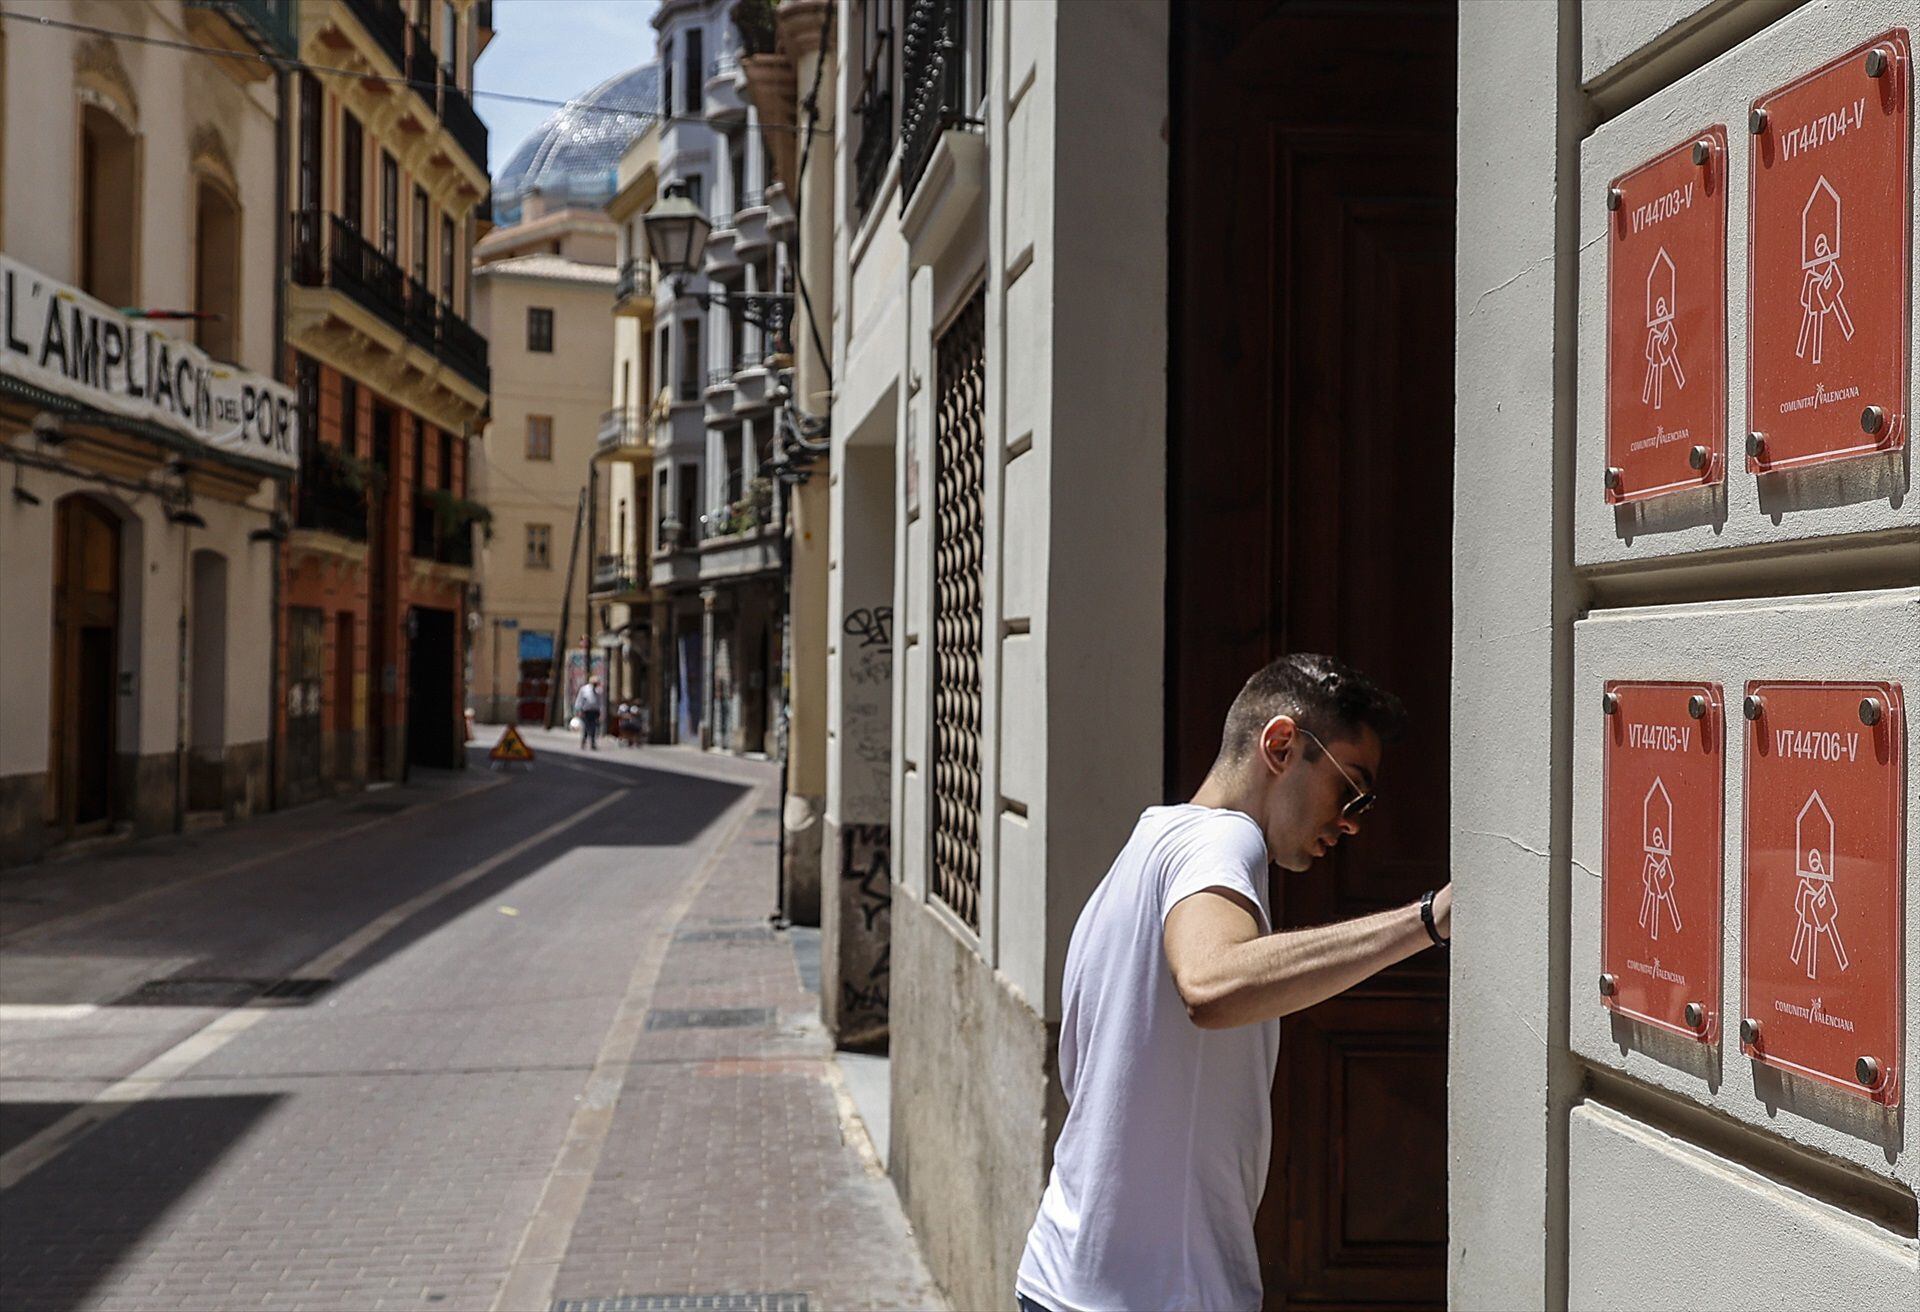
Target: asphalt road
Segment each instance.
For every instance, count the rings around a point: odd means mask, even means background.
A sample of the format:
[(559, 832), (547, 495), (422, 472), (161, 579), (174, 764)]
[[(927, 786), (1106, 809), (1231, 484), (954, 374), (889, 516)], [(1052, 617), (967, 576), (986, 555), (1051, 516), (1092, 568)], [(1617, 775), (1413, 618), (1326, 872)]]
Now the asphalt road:
[(461, 771), (252, 823), (0, 875), (0, 1306), (13, 1310), (212, 1308), (665, 1309), (720, 1306), (740, 1312), (939, 1304), (821, 1034), (797, 936), (772, 930), (777, 781), (771, 767), (678, 751), (574, 753), (560, 736), (535, 736), (543, 758), (530, 772)]

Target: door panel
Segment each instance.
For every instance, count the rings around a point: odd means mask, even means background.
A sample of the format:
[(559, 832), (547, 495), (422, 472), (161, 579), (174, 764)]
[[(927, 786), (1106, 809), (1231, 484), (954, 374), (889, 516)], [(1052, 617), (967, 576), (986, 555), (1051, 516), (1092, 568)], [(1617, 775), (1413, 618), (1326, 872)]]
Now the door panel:
[[(1410, 733), (1386, 755), (1379, 804), (1358, 836), (1306, 874), (1274, 879), (1276, 917), (1283, 928), (1318, 924), (1408, 902), (1447, 879), (1452, 440), (1454, 13), (1447, 5), (1240, 4), (1207, 0), (1174, 9), (1173, 407), (1171, 428), (1167, 780), (1169, 797), (1189, 797), (1212, 761), (1224, 712), (1248, 674), (1283, 651), (1327, 651), (1360, 666), (1407, 702)], [(1258, 1229), (1269, 1307), (1439, 1306), (1445, 1299), (1445, 960), (1426, 953), (1286, 1023), (1274, 1094), (1275, 1149)]]

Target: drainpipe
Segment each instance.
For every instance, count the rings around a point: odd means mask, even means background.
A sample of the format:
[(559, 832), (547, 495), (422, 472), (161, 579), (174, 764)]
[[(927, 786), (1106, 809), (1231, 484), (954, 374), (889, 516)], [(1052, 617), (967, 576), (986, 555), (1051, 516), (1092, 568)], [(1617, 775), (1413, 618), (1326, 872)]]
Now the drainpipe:
[[(289, 77), (284, 67), (276, 66), (275, 196), (272, 359), (269, 376), (287, 382), (285, 322), (286, 308), (286, 272), (290, 267), (290, 235), (287, 214), (287, 173), (289, 161)], [(281, 665), (285, 654), (282, 541), (277, 536), (270, 541), (271, 637), (267, 654), (269, 697), (268, 716), (267, 809), (278, 810), (282, 800)], [(276, 484), (274, 499), (278, 512), (291, 521), (291, 477)], [(300, 434), (303, 445), (316, 435)]]
[(192, 584), (190, 565), (190, 528), (186, 525), (178, 525), (181, 535), (180, 577), (181, 595), (178, 622), (178, 660), (176, 698), (176, 754), (175, 833), (183, 832), (187, 801), (187, 764), (186, 755), (189, 685), (189, 603)]

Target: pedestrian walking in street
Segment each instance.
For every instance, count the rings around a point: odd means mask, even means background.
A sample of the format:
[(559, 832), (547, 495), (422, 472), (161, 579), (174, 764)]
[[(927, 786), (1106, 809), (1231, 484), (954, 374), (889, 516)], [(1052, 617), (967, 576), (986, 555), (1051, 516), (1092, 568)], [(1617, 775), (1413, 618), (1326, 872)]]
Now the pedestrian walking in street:
[(1015, 1289), (1023, 1312), (1257, 1309), (1264, 1294), (1253, 1225), (1267, 1176), (1273, 1131), (1270, 1100), (1282, 1018), (1335, 995), (1450, 935), (1451, 884), (1408, 906), (1316, 928), (1273, 932), (1268, 887), (1269, 863), (1297, 875), (1358, 829), (1373, 802), (1384, 743), (1397, 736), (1405, 716), (1401, 704), (1358, 671), (1325, 656), (1299, 654), (1276, 659), (1248, 680), (1228, 712), (1218, 756), (1191, 803), (1148, 808), (1076, 921), (1065, 963), (1058, 1066), (1069, 1107), (1048, 1181), (1019, 1266)]
[(590, 677), (580, 690), (575, 700), (575, 711), (581, 722), (583, 748), (597, 750), (600, 721), (605, 703), (600, 691), (598, 677)]

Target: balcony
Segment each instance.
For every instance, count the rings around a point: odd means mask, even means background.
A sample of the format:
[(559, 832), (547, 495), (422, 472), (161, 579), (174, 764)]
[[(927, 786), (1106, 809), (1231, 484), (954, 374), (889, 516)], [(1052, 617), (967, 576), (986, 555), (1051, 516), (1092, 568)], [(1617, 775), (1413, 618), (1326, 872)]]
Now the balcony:
[(296, 285), (339, 290), (394, 328), (406, 329), (406, 277), (401, 268), (337, 215), (302, 210), (292, 215), (292, 280)]
[(326, 534), (362, 544), (368, 539), (368, 510), (365, 486), (370, 473), (365, 463), (317, 440), (303, 446), (303, 460), (295, 484), (295, 528)]
[(487, 342), (443, 300), (436, 300), (430, 290), (403, 270), (338, 216), (303, 210), (290, 216), (292, 239), (290, 255), (292, 282), (297, 286), (335, 290), (341, 292), (484, 392), (490, 385)]
[(596, 435), (596, 453), (617, 461), (636, 462), (645, 461), (651, 454), (650, 438), (643, 413), (636, 407), (610, 409), (603, 414)]
[(643, 315), (653, 308), (653, 277), (651, 260), (635, 258), (625, 262), (621, 267), (614, 291), (614, 313), (618, 316), (635, 317)]
[(903, 82), (906, 89), (901, 126), (902, 154), (900, 195), (902, 211), (933, 155), (942, 133), (953, 128), (982, 129), (984, 123), (966, 113), (964, 51), (968, 34), (965, 30), (966, 6), (958, 0), (910, 0), (903, 49)]
[(590, 590), (593, 595), (610, 597), (617, 600), (634, 597), (644, 592), (647, 586), (647, 576), (641, 560), (638, 556), (616, 553), (602, 553), (595, 556), (591, 579)]
[(748, 109), (739, 89), (739, 59), (737, 54), (727, 53), (709, 63), (703, 85), (703, 104), (705, 117), (717, 127), (745, 121)]
[(735, 216), (731, 213), (716, 212), (710, 218), (711, 228), (706, 245), (703, 271), (709, 276), (738, 267), (739, 261), (735, 248)]
[(412, 556), (417, 559), (462, 568), (470, 568), (473, 563), (473, 524), (485, 518), (485, 512), (474, 504), (444, 491), (428, 490), (416, 492), (412, 524)]
[(408, 22), (407, 27), (410, 38), (404, 72), (413, 92), (421, 98), (430, 114), (436, 110), (437, 67), (428, 31), (416, 23)]
[(771, 244), (768, 229), (769, 211), (762, 192), (752, 191), (742, 194), (738, 199), (732, 222), (735, 233), (735, 253), (742, 259), (750, 259)]
[[(295, 59), (298, 55), (297, 13), (295, 0), (186, 0), (184, 17), (189, 33), (200, 43), (242, 53), (265, 55), (270, 59)], [(272, 76), (272, 66), (256, 59), (224, 61), (244, 81), (264, 81)]]
[(487, 170), (488, 132), (467, 95), (450, 81), (442, 86), (442, 107), (441, 116), (444, 124), (458, 145), (484, 176)]
[(406, 67), (405, 50), (408, 21), (399, 0), (344, 0), (345, 6), (355, 16), (371, 38), (390, 59), (395, 70), (402, 70)]
[(756, 479), (745, 495), (736, 498), (700, 518), (700, 537), (702, 543), (750, 535), (775, 526), (771, 486), (763, 479)]

